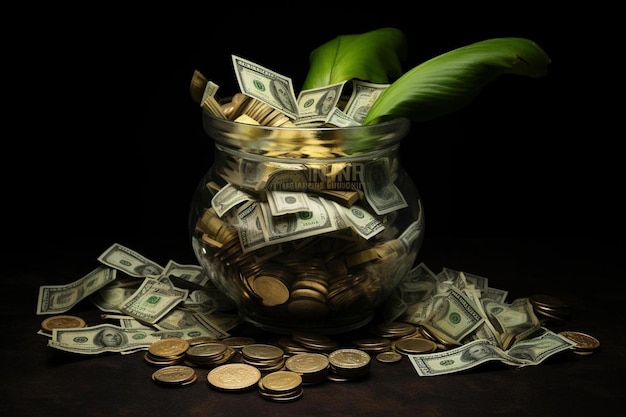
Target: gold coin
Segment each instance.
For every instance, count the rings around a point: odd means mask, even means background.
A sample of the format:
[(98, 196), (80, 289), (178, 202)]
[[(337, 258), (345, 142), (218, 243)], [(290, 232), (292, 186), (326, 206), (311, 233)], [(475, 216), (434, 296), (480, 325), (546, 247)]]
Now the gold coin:
[(284, 304), (289, 298), (289, 288), (279, 279), (270, 275), (258, 275), (252, 280), (251, 285), (254, 293), (261, 297), (263, 305), (268, 306), (274, 306)]
[(79, 328), (86, 327), (86, 322), (81, 318), (76, 316), (68, 315), (58, 315), (49, 317), (42, 321), (41, 325), (42, 329), (47, 331), (51, 331), (56, 328)]
[(378, 361), (384, 363), (396, 363), (402, 360), (402, 356), (400, 353), (393, 351), (388, 351), (386, 352), (382, 352), (376, 355), (377, 362)]
[(209, 343), (204, 343), (192, 346), (185, 352), (187, 356), (192, 359), (201, 359), (206, 360), (219, 357), (224, 354), (227, 350), (227, 345), (223, 343), (219, 342), (213, 342)]
[(152, 379), (156, 382), (172, 385), (179, 385), (194, 381), (197, 379), (195, 371), (191, 367), (180, 365), (175, 365), (162, 368), (156, 371), (152, 375)]
[(214, 338), (209, 336), (200, 336), (189, 339), (187, 339), (188, 344), (189, 343), (190, 347), (193, 346), (206, 343), (211, 343), (216, 342), (218, 341)]
[(252, 359), (257, 359), (263, 361), (271, 361), (281, 359), (284, 355), (284, 351), (280, 347), (268, 344), (256, 343), (243, 346), (241, 350), (244, 357)]
[(416, 354), (429, 353), (434, 352), (437, 348), (436, 343), (428, 339), (422, 338), (406, 338), (395, 341), (395, 349), (398, 353), (411, 354)]
[(342, 348), (334, 351), (329, 354), (329, 363), (336, 368), (345, 369), (351, 369), (367, 367), (370, 363), (371, 358), (368, 353), (360, 349)]
[(288, 371), (274, 371), (264, 376), (259, 383), (264, 388), (262, 388), (265, 392), (274, 393), (292, 392), (297, 389), (302, 385), (302, 377), (298, 372)]
[(210, 385), (218, 389), (230, 391), (239, 391), (248, 389), (255, 386), (261, 378), (261, 373), (259, 369), (251, 365), (242, 363), (232, 363), (218, 366), (210, 371), (207, 376), (207, 379)]
[(322, 371), (328, 368), (329, 364), (328, 356), (320, 353), (300, 353), (289, 357), (286, 361), (285, 364), (286, 369), (301, 374), (308, 374)]
[(154, 342), (148, 347), (148, 351), (153, 355), (159, 357), (176, 357), (181, 355), (186, 352), (189, 347), (189, 343), (185, 340), (181, 338), (166, 338)]
[(560, 331), (559, 334), (575, 342), (576, 344), (573, 349), (588, 351), (597, 350), (600, 346), (600, 342), (594, 337), (584, 333), (576, 331)]
[(241, 336), (231, 336), (220, 341), (225, 344), (235, 349), (241, 349), (245, 346), (256, 343), (255, 339), (251, 337)]

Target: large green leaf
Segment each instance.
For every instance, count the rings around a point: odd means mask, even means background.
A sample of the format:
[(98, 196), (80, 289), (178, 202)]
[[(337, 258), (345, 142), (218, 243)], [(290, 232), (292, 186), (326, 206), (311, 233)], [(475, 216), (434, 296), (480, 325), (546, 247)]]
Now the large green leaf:
[(403, 32), (395, 28), (387, 27), (360, 34), (339, 36), (313, 50), (309, 56), (310, 66), (302, 88), (306, 90), (325, 86), (349, 80), (354, 78), (375, 83), (387, 83), (391, 79), (395, 79), (402, 75), (401, 61), (405, 60), (408, 52), (407, 41)]
[(503, 74), (514, 74), (536, 78), (546, 75), (550, 59), (543, 49), (530, 39), (510, 37), (488, 39), (456, 49), (435, 57), (418, 65), (393, 82), (377, 99), (363, 121), (364, 126), (392, 118), (403, 116), (415, 122), (423, 122), (456, 111), (470, 103), (480, 92), (486, 84)]

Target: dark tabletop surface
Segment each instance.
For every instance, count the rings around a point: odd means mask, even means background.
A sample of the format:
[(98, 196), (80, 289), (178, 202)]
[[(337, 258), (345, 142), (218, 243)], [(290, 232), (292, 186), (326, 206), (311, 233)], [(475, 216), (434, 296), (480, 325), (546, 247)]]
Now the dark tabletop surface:
[[(536, 366), (513, 368), (492, 361), (461, 373), (420, 378), (405, 356), (399, 364), (385, 364), (372, 360), (370, 374), (366, 379), (344, 383), (328, 381), (318, 385), (305, 386), (303, 398), (289, 403), (274, 403), (261, 398), (256, 390), (239, 393), (218, 392), (210, 387), (206, 378), (209, 369), (197, 367), (198, 381), (187, 388), (165, 388), (152, 382), (151, 374), (156, 370), (144, 361), (143, 353), (79, 356), (47, 347), (47, 337), (37, 334), (44, 316), (36, 314), (38, 286), (69, 283), (81, 277), (98, 265), (97, 257), (113, 242), (91, 241), (70, 241), (37, 253), (8, 253), (3, 266), (2, 316), (8, 329), (2, 347), (4, 387), (2, 391), (4, 416), (150, 416), (295, 415), (302, 416), (335, 415), (347, 416), (386, 415), (445, 416), (475, 415), (488, 416), (541, 415), (554, 416), (605, 415), (623, 403), (623, 379), (626, 371), (624, 288), (623, 246), (592, 239), (426, 239), (418, 258), (435, 272), (447, 267), (487, 277), (491, 286), (509, 291), (507, 301), (535, 294), (558, 296), (570, 306), (571, 315), (564, 324), (551, 327), (553, 331), (572, 330), (588, 333), (601, 341), (601, 348), (592, 355), (584, 356), (562, 351)], [(139, 242), (119, 242), (157, 262), (194, 262), (192, 252), (179, 242), (163, 241)], [(103, 322), (98, 309), (88, 300), (83, 300), (66, 313), (81, 316), (91, 325)], [(244, 325), (231, 334), (251, 335), (261, 341), (272, 336)], [(346, 334), (333, 336), (342, 344), (369, 332), (367, 326)]]
[[(0, 255), (1, 313), (6, 329), (0, 351), (4, 365), (0, 409), (3, 416), (121, 417), (162, 416), (536, 416), (613, 416), (623, 407), (626, 364), (624, 234), (623, 153), (616, 135), (623, 130), (620, 108), (610, 101), (622, 72), (609, 58), (623, 47), (610, 43), (621, 38), (605, 6), (545, 9), (501, 4), (488, 12), (470, 3), (467, 12), (443, 2), (438, 12), (420, 4), (418, 12), (404, 13), (408, 6), (386, 2), (378, 9), (345, 3), (347, 10), (340, 11), (336, 1), (329, 12), (316, 3), (310, 11), (294, 13), (293, 2), (273, 5), (272, 15), (287, 12), (286, 20), (274, 25), (259, 7), (250, 10), (237, 3), (181, 10), (177, 15), (172, 4), (160, 11), (141, 7), (136, 14), (124, 7), (65, 13), (54, 3), (50, 12), (38, 6), (41, 22), (29, 2), (22, 23), (14, 12), (11, 21), (29, 35), (6, 45), (4, 69), (16, 95), (5, 100), (9, 107), (2, 167), (3, 223)], [(422, 195), (426, 212), (426, 238), (418, 258), (437, 274), (444, 266), (489, 278), (490, 286), (508, 291), (507, 301), (539, 293), (559, 297), (570, 306), (571, 317), (554, 331), (573, 330), (588, 333), (602, 342), (599, 351), (585, 357), (563, 351), (538, 365), (516, 369), (492, 362), (462, 373), (420, 378), (406, 358), (396, 364), (372, 363), (369, 378), (347, 383), (330, 382), (305, 388), (303, 398), (291, 403), (271, 403), (253, 391), (235, 394), (213, 391), (206, 382), (207, 369), (199, 369), (196, 384), (176, 390), (154, 384), (142, 353), (77, 356), (47, 347), (47, 338), (37, 333), (45, 316), (36, 314), (39, 286), (71, 283), (93, 270), (101, 253), (114, 243), (122, 244), (161, 264), (195, 262), (188, 237), (187, 220), (192, 192), (213, 161), (213, 145), (202, 130), (199, 106), (189, 96), (189, 83), (195, 69), (219, 83), (225, 96), (237, 90), (230, 63), (231, 54), (241, 55), (293, 78), (301, 86), (311, 50), (338, 35), (359, 33), (385, 26), (401, 27), (412, 43), (407, 69), (453, 48), (493, 37), (520, 36), (535, 40), (552, 58), (547, 78), (504, 76), (485, 89), (473, 104), (452, 116), (414, 126), (402, 147), (401, 160)], [(69, 311), (94, 325), (103, 322), (95, 306), (85, 299)]]

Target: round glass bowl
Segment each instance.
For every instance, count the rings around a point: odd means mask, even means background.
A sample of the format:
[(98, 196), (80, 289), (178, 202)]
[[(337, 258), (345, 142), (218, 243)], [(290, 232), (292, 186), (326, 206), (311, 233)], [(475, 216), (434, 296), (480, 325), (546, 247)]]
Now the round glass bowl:
[(333, 334), (350, 331), (366, 325), (412, 267), (422, 244), (424, 223), (422, 203), (416, 187), (401, 165), (398, 153), (401, 141), (410, 131), (410, 120), (401, 118), (374, 125), (338, 128), (332, 127), (272, 127), (246, 124), (216, 118), (204, 110), (202, 127), (215, 144), (214, 160), (199, 183), (191, 203), (189, 229), (194, 253), (213, 284), (233, 300), (242, 319), (264, 330), (287, 334), (299, 331)]

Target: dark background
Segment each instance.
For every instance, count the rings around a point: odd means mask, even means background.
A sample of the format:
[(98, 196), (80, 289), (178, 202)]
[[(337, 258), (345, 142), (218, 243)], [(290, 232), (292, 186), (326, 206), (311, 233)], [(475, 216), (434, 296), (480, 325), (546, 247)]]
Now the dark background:
[[(482, 416), (605, 415), (623, 404), (624, 344), (624, 247), (622, 69), (621, 23), (613, 23), (623, 14), (598, 2), (547, 10), (545, 2), (490, 6), (388, 2), (378, 3), (226, 3), (206, 2), (204, 7), (157, 5), (115, 7), (109, 4), (37, 5), (31, 3), (6, 9), (2, 56), (3, 81), (2, 218), (0, 277), (4, 285), (0, 305), (10, 338), (1, 351), (9, 370), (3, 402), (8, 408), (4, 415), (111, 415), (222, 415), (275, 414), (309, 415), (312, 409), (330, 415), (381, 415), (381, 410), (393, 410), (395, 415), (458, 415), (479, 409)], [(213, 143), (201, 129), (201, 109), (189, 96), (189, 84), (195, 68), (219, 84), (225, 94), (237, 90), (230, 57), (234, 52), (291, 77), (297, 87), (307, 72), (309, 51), (338, 35), (358, 33), (392, 25), (404, 31), (411, 45), (406, 69), (451, 49), (493, 37), (520, 36), (536, 41), (552, 59), (547, 76), (538, 80), (506, 75), (491, 83), (471, 106), (438, 120), (414, 126), (402, 145), (403, 164), (420, 190), (426, 212), (425, 242), (418, 258), (438, 273), (443, 266), (488, 277), (491, 286), (509, 291), (508, 300), (539, 293), (556, 295), (571, 306), (571, 319), (553, 330), (581, 330), (601, 340), (601, 352), (586, 357), (560, 356), (534, 367), (508, 372), (496, 365), (463, 374), (427, 379), (418, 378), (408, 363), (374, 366), (372, 378), (362, 384), (340, 384), (307, 390), (303, 399), (292, 404), (266, 404), (254, 393), (226, 397), (209, 391), (200, 381), (189, 389), (165, 391), (148, 381), (152, 371), (138, 355), (75, 358), (48, 348), (37, 331), (42, 318), (35, 314), (39, 286), (72, 283), (98, 265), (97, 257), (116, 241), (160, 264), (194, 262), (186, 226), (193, 191), (213, 161)], [(92, 304), (83, 304), (69, 312), (101, 321)]]
[(532, 4), (502, 8), (414, 7), (386, 2), (377, 10), (360, 5), (295, 7), (292, 3), (215, 5), (205, 8), (120, 10), (107, 9), (62, 11), (40, 9), (24, 17), (24, 23), (7, 47), (13, 73), (6, 83), (17, 94), (9, 103), (8, 122), (16, 127), (6, 132), (3, 170), (6, 242), (7, 248), (44, 250), (71, 242), (100, 245), (103, 250), (115, 241), (138, 249), (143, 241), (161, 242), (180, 252), (188, 251), (187, 217), (194, 189), (213, 161), (213, 144), (201, 128), (201, 109), (189, 96), (190, 79), (196, 69), (220, 86), (221, 96), (238, 92), (230, 58), (231, 54), (240, 55), (292, 78), (298, 90), (308, 69), (308, 53), (318, 46), (342, 34), (360, 33), (386, 26), (399, 27), (407, 36), (410, 51), (405, 70), (446, 51), (493, 37), (523, 36), (537, 42), (552, 59), (547, 76), (536, 80), (507, 74), (492, 82), (471, 105), (456, 113), (414, 126), (402, 145), (402, 161), (421, 193), (426, 212), (426, 238), (538, 237), (557, 238), (588, 238), (621, 242), (623, 230), (621, 151), (612, 119), (621, 105), (611, 86), (618, 73), (611, 44), (613, 27), (608, 20), (598, 21), (590, 9), (549, 11)]

